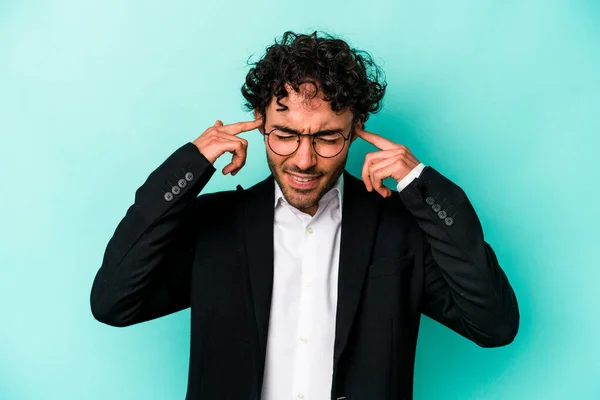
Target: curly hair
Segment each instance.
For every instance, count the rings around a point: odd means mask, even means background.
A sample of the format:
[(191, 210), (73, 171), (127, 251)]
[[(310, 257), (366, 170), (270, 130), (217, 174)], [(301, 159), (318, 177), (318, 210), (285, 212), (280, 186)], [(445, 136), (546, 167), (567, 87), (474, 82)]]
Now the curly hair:
[(326, 101), (330, 102), (333, 112), (349, 108), (353, 114), (353, 124), (358, 120), (366, 121), (370, 113), (375, 113), (380, 110), (382, 99), (385, 93), (386, 85), (383, 72), (374, 62), (371, 56), (364, 51), (353, 49), (344, 41), (323, 33), (319, 36), (317, 30), (309, 35), (286, 31), (280, 40), (268, 47), (264, 56), (258, 62), (248, 64), (253, 66), (249, 71), (241, 90), (246, 101), (245, 106), (249, 111), (257, 110), (261, 115), (265, 115), (266, 110), (274, 95), (279, 106), (278, 112), (288, 109), (280, 101), (289, 94), (285, 87), (286, 82), (298, 93), (301, 84), (308, 83), (314, 85), (313, 98), (320, 90), (324, 95)]

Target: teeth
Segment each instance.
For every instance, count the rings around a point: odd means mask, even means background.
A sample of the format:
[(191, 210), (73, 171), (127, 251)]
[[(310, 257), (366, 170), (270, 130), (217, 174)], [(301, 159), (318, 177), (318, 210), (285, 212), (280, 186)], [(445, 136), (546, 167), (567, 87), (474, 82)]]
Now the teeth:
[(291, 175), (292, 179), (293, 179), (299, 182), (308, 182), (313, 180), (317, 178), (301, 178)]

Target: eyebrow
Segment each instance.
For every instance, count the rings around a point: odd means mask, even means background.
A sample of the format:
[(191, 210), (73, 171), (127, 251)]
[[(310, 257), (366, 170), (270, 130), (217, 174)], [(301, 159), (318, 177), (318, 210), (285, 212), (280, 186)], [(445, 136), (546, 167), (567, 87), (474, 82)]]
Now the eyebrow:
[[(343, 130), (339, 128), (335, 129), (321, 130), (313, 134), (310, 134), (310, 136), (325, 135), (327, 135), (337, 133), (343, 133)], [(274, 128), (286, 133), (302, 135), (300, 132), (289, 127), (281, 125), (273, 125)]]

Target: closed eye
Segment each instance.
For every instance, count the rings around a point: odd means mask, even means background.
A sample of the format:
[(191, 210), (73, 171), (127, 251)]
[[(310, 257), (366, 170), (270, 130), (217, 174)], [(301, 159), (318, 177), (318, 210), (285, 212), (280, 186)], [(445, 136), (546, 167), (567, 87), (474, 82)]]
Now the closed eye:
[(275, 134), (276, 139), (283, 141), (286, 141), (297, 140), (298, 137), (295, 135), (277, 134)]
[(334, 134), (332, 135), (317, 135), (314, 139), (316, 142), (324, 144), (335, 144), (339, 142), (343, 138), (338, 134)]

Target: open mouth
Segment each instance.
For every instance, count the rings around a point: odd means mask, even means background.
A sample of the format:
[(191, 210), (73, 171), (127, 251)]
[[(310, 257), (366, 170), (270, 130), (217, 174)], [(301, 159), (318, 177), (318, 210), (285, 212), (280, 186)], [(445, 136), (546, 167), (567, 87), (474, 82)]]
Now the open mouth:
[(314, 188), (318, 185), (319, 179), (323, 176), (305, 176), (297, 175), (289, 173), (286, 173), (288, 180), (293, 187), (300, 189), (310, 189)]
[(292, 175), (290, 175), (291, 178), (299, 182), (308, 182), (313, 180), (317, 178), (318, 177), (304, 178), (299, 177)]

